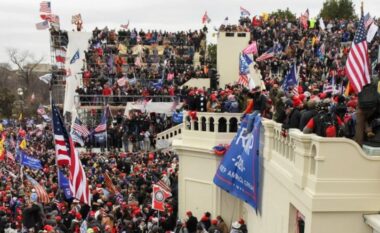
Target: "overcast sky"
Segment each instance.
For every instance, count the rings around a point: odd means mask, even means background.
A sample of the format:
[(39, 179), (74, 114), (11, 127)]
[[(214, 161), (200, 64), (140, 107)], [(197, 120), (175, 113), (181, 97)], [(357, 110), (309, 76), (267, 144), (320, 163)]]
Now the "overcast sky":
[[(270, 12), (279, 8), (284, 9), (288, 7), (299, 16), (304, 11), (309, 8), (311, 16), (316, 16), (323, 4), (323, 0), (51, 0), (53, 13), (60, 16), (61, 28), (72, 31), (71, 16), (78, 13), (82, 14), (85, 31), (90, 31), (97, 26), (101, 28), (105, 26), (112, 28), (117, 28), (123, 23), (127, 23), (130, 19), (130, 27), (149, 29), (164, 29), (173, 31), (180, 30), (197, 29), (201, 28), (201, 18), (206, 10), (212, 21), (211, 26), (221, 24), (227, 15), (232, 23), (236, 23), (240, 15), (239, 6), (244, 7), (254, 15), (258, 15), (264, 12)], [(47, 30), (38, 32), (35, 27), (36, 23), (41, 21), (39, 14), (39, 6), (40, 0), (0, 0), (0, 62), (8, 62), (6, 48), (12, 47), (30, 51), (37, 56), (44, 56), (46, 61), (50, 61), (49, 35)], [(373, 15), (380, 11), (379, 0), (365, 0), (365, 11), (369, 11)], [(356, 11), (360, 11), (360, 0), (354, 0)]]

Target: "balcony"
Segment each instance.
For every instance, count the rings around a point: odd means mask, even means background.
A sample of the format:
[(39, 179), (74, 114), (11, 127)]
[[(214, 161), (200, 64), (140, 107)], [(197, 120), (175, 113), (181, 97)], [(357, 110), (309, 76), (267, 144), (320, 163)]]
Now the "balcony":
[(201, 112), (197, 112), (195, 118), (191, 118), (188, 112), (184, 112), (183, 127), (181, 132), (183, 141), (187, 145), (196, 145), (201, 148), (211, 150), (212, 147), (221, 143), (229, 144), (231, 140), (236, 133), (240, 122), (241, 113), (221, 113)]
[(143, 97), (140, 95), (113, 95), (109, 96), (97, 95), (74, 95), (74, 104), (82, 109), (102, 109), (105, 105), (109, 105), (111, 109), (124, 109), (127, 103), (139, 102), (143, 103), (149, 100), (149, 102), (173, 102), (176, 97), (163, 95), (161, 96), (149, 96)]
[[(261, 214), (257, 214), (252, 208), (216, 187), (213, 183), (213, 178), (222, 157), (215, 156), (212, 150), (213, 146), (223, 143), (230, 143), (240, 122), (241, 114), (219, 113), (199, 113), (192, 119), (185, 113), (180, 139), (174, 139), (173, 146), (179, 154), (181, 171), (179, 177), (179, 215), (184, 215), (186, 210), (192, 210), (199, 215), (209, 210), (214, 216), (220, 214), (228, 219), (235, 219), (242, 216), (247, 220), (249, 231), (262, 232), (279, 232), (279, 229), (292, 229), (295, 218), (295, 210), (299, 211), (305, 218), (305, 232), (311, 233), (318, 232), (370, 232), (370, 229), (365, 222), (363, 216), (370, 216), (379, 212), (380, 200), (380, 156), (367, 155), (353, 140), (342, 138), (323, 138), (313, 134), (304, 134), (296, 129), (291, 129), (285, 138), (282, 134), (282, 125), (271, 120), (263, 119), (263, 131), (260, 144), (262, 145), (261, 180), (260, 208)], [(232, 211), (231, 206), (237, 206)]]

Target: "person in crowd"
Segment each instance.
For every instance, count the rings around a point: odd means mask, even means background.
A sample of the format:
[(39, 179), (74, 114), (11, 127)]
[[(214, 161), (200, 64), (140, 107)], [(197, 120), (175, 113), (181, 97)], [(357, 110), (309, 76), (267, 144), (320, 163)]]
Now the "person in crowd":
[(226, 223), (225, 223), (223, 218), (221, 218), (223, 217), (219, 215), (218, 217), (217, 215), (217, 220), (218, 222), (217, 227), (220, 231), (222, 233), (229, 233), (228, 227)]
[(209, 100), (207, 102), (207, 112), (220, 112), (221, 108), (221, 106), (218, 100), (216, 95), (215, 94), (211, 94)]
[[(193, 215), (191, 211), (187, 211), (186, 213), (187, 219), (185, 223), (186, 225), (186, 227), (189, 233), (196, 233), (198, 230), (198, 219), (194, 216)], [(202, 229), (203, 231), (203, 226)]]

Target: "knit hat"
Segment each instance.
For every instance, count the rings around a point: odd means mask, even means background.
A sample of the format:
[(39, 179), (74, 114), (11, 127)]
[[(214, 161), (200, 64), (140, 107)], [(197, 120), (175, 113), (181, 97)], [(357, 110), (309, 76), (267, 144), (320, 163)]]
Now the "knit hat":
[(293, 99), (293, 107), (297, 107), (301, 105), (302, 105), (302, 101), (299, 99), (301, 98), (295, 97)]

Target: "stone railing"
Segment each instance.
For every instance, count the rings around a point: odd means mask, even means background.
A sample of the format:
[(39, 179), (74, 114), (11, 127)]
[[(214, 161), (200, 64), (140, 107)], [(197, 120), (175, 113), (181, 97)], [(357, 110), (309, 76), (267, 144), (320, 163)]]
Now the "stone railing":
[(377, 211), (380, 204), (380, 175), (379, 171), (380, 163), (380, 156), (370, 156), (364, 153), (362, 149), (352, 140), (345, 138), (326, 138), (320, 137), (314, 134), (304, 134), (297, 129), (291, 129), (286, 137), (282, 135), (282, 125), (271, 120), (263, 120), (263, 126), (264, 130), (263, 145), (264, 168), (276, 173), (276, 177), (281, 177), (296, 185), (297, 189), (314, 197), (314, 206), (315, 210), (327, 210), (330, 208), (336, 211), (341, 210), (343, 211), (348, 209), (355, 210), (363, 209)]
[(156, 139), (157, 140), (169, 140), (177, 136), (181, 135), (183, 126), (183, 123), (181, 123), (166, 130), (157, 134)]
[(195, 118), (191, 117), (188, 112), (184, 112), (184, 118), (183, 122), (185, 122), (184, 130), (191, 131), (213, 132), (216, 133), (236, 133), (240, 123), (240, 119), (242, 115), (241, 113), (224, 113), (202, 112), (197, 112)]
[(188, 112), (184, 112), (183, 116), (184, 116), (183, 122), (182, 133), (182, 141), (187, 145), (191, 144), (196, 145), (200, 148), (211, 150), (213, 146), (217, 145), (221, 143), (229, 144), (231, 140), (236, 133), (240, 123), (241, 113), (223, 113), (201, 112), (197, 112), (195, 118), (190, 116)]

